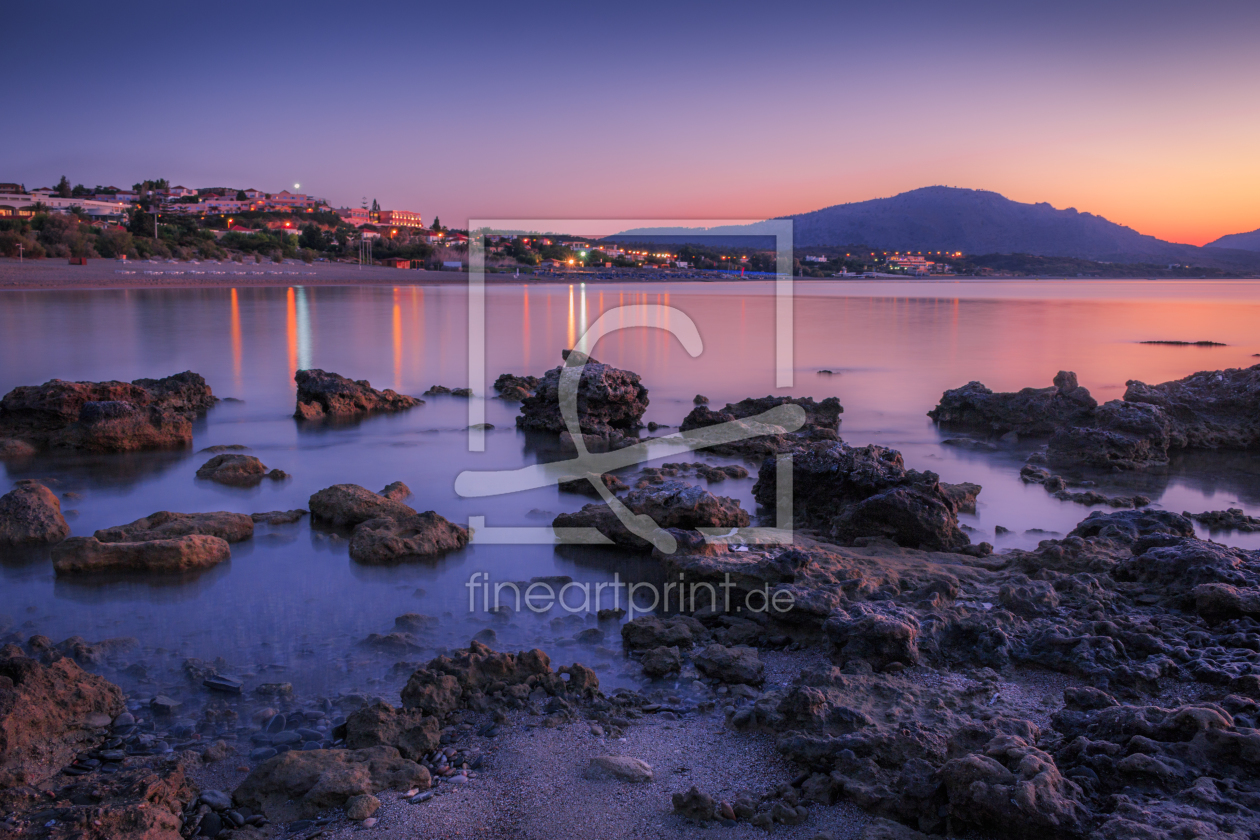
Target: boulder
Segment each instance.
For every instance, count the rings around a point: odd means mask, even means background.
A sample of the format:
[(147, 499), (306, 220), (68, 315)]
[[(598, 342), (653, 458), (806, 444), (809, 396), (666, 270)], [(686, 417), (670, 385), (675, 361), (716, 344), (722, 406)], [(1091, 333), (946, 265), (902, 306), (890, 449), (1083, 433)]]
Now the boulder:
[(653, 781), (653, 771), (651, 766), (644, 761), (627, 756), (598, 756), (590, 759), (589, 764), (584, 774), (586, 778), (597, 780), (612, 780), (636, 783), (647, 783)]
[(1081, 800), (1081, 790), (1075, 783), (1061, 775), (1053, 757), (1031, 745), (994, 745), (983, 754), (975, 753), (946, 762), (938, 774), (948, 797), (948, 812), (961, 822), (1003, 831), (1019, 825), (1026, 836), (1037, 834), (1071, 836), (1079, 832), (1089, 811)]
[(292, 509), (294, 510), (260, 512), (250, 514), (251, 520), (256, 523), (264, 523), (272, 526), (297, 523), (310, 512), (304, 509)]
[(1062, 426), (1051, 435), (1046, 454), (1049, 462), (1054, 465), (1077, 466), (1082, 465), (1106, 469), (1132, 470), (1167, 463), (1169, 447), (1172, 439), (1170, 418), (1162, 408), (1152, 405), (1111, 400), (1096, 409), (1087, 424)]
[(382, 700), (348, 715), (345, 725), (345, 736), (346, 746), (351, 749), (359, 749), (383, 745), (397, 748), (403, 758), (419, 761), (441, 744), (438, 718), (419, 709), (397, 709)]
[[(736, 528), (749, 526), (751, 519), (738, 500), (713, 494), (706, 489), (680, 481), (669, 481), (662, 484), (636, 489), (625, 495), (621, 501), (633, 514), (649, 516), (660, 529)], [(621, 547), (649, 551), (651, 543), (626, 528), (607, 503), (586, 504), (579, 512), (560, 514), (553, 522), (553, 528), (594, 528)]]
[(660, 646), (649, 650), (644, 653), (641, 659), (644, 674), (652, 678), (660, 678), (679, 673), (682, 667), (682, 658), (677, 646), (670, 647)]
[(220, 511), (197, 513), (178, 513), (166, 511), (160, 511), (128, 524), (97, 530), (94, 535), (98, 541), (105, 543), (128, 542), (141, 542), (168, 539), (191, 535), (202, 535), (218, 537), (230, 543), (239, 542), (251, 538), (254, 531), (254, 519), (249, 515)]
[(26, 546), (56, 543), (66, 538), (71, 531), (61, 512), (60, 502), (57, 497), (48, 487), (34, 480), (21, 480), (16, 483), (15, 489), (0, 497), (0, 546)]
[(380, 800), (370, 794), (361, 794), (348, 799), (344, 808), (347, 818), (353, 821), (363, 821), (374, 815), (381, 805)]
[(277, 469), (269, 470), (257, 457), (235, 453), (223, 453), (213, 457), (197, 470), (196, 477), (232, 486), (255, 486), (265, 478), (276, 480), (288, 478), (287, 474)]
[(230, 558), (230, 549), (227, 542), (219, 537), (202, 535), (190, 535), (179, 537), (138, 542), (102, 542), (94, 537), (72, 537), (54, 547), (52, 554), (55, 572), (59, 575), (86, 574), (106, 572), (141, 572), (172, 573), (193, 571), (211, 567)]
[(854, 614), (840, 613), (827, 620), (822, 628), (835, 648), (835, 659), (841, 663), (856, 659), (865, 661), (877, 670), (886, 668), (894, 663), (906, 666), (918, 665), (920, 654), (918, 643), (919, 622), (908, 613), (891, 610), (887, 612), (859, 611)]
[(37, 449), (32, 445), (24, 441), (11, 438), (0, 438), (0, 461), (7, 460), (17, 460), (31, 457), (37, 453)]
[(700, 621), (690, 616), (677, 615), (666, 618), (655, 616), (645, 616), (626, 623), (621, 628), (623, 643), (627, 650), (649, 650), (661, 648), (673, 648), (688, 649), (709, 636), (709, 632)]
[(36, 449), (66, 448), (97, 452), (116, 452), (158, 448), (178, 448), (188, 446), (192, 439), (192, 421), (217, 401), (202, 377), (191, 371), (160, 379), (142, 379), (131, 382), (71, 382), (55, 379), (39, 386), (23, 386), (13, 389), (0, 400), (0, 437), (22, 441)]
[(1012, 432), (1025, 436), (1049, 436), (1060, 427), (1088, 421), (1097, 405), (1088, 390), (1078, 385), (1076, 373), (1061, 371), (1055, 376), (1052, 387), (1039, 389), (1025, 388), (1017, 392), (995, 392), (975, 380), (957, 389), (947, 390), (936, 407), (927, 414), (942, 427), (983, 431), (996, 436)]
[(104, 738), (102, 726), (125, 710), (122, 693), (119, 688), (101, 677), (85, 672), (70, 658), (61, 658), (47, 666), (21, 655), (0, 657), (0, 788), (37, 783), (56, 773), (80, 752), (92, 748)]
[(422, 399), (399, 394), (392, 390), (377, 391), (365, 380), (353, 381), (334, 373), (315, 369), (297, 371), (295, 375), (297, 386), (297, 405), (294, 416), (298, 419), (347, 418), (374, 412), (393, 412), (405, 410), (424, 403)]
[(339, 484), (320, 490), (310, 497), (308, 504), (312, 517), (339, 526), (354, 526), (372, 519), (403, 519), (417, 515), (416, 511), (403, 503), (354, 484)]
[(764, 667), (760, 660), (755, 648), (741, 645), (729, 647), (714, 643), (707, 646), (694, 659), (697, 670), (706, 677), (730, 684), (746, 684), (757, 685), (762, 683), (764, 678)]
[(638, 374), (618, 369), (596, 361), (580, 353), (563, 351), (566, 364), (548, 371), (539, 382), (533, 395), (524, 399), (516, 423), (519, 428), (559, 434), (568, 430), (560, 411), (559, 390), (561, 371), (568, 367), (576, 367), (585, 362), (578, 381), (576, 405), (580, 431), (585, 434), (611, 438), (619, 438), (638, 429), (648, 403), (648, 391), (641, 383)]
[[(968, 490), (945, 490), (934, 472), (906, 470), (900, 452), (875, 445), (856, 447), (838, 441), (813, 443), (791, 452), (794, 522), (817, 530), (841, 542), (850, 543), (865, 537), (883, 537), (905, 546), (935, 550), (956, 551), (966, 548), (971, 542), (958, 525), (959, 500), (966, 505)], [(770, 457), (762, 464), (753, 493), (759, 505), (773, 511), (778, 505), (778, 457)]]
[(354, 750), (292, 750), (266, 760), (254, 768), (232, 795), (237, 803), (263, 814), (271, 821), (282, 822), (312, 818), (328, 808), (344, 808), (351, 798), (387, 790), (427, 789), (431, 782), (429, 771), (415, 762), (402, 758), (397, 749), (386, 745)]
[(352, 559), (362, 563), (380, 564), (393, 562), (409, 557), (433, 556), (462, 548), (468, 543), (469, 537), (466, 529), (449, 521), (431, 510), (397, 519), (380, 518), (364, 521), (356, 527), (351, 538), (349, 551)]
[(387, 499), (401, 502), (413, 495), (409, 487), (401, 481), (394, 481), (381, 490), (379, 495)]

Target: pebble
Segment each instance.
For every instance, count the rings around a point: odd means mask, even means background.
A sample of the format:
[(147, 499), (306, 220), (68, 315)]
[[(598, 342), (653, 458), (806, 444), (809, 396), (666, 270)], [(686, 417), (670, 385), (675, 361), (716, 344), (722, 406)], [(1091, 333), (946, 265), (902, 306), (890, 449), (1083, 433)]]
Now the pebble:
[(264, 726), (264, 730), (269, 733), (279, 733), (285, 730), (287, 722), (285, 715), (277, 713), (270, 717)]
[(374, 817), (370, 817), (362, 821), (361, 825), (365, 828), (370, 828), (377, 824), (378, 819)]
[(200, 801), (216, 811), (222, 811), (230, 809), (232, 805), (232, 800), (231, 796), (221, 791), (211, 789), (201, 791), (200, 795)]
[(223, 826), (223, 820), (217, 813), (211, 812), (203, 817), (200, 828), (199, 835), (211, 838), (217, 837), (221, 833)]
[(216, 691), (233, 694), (242, 694), (243, 684), (241, 680), (226, 676), (216, 675), (204, 678), (202, 685), (207, 688)]
[(263, 761), (272, 757), (278, 754), (277, 750), (271, 747), (260, 747), (250, 752), (249, 757), (252, 761)]
[(432, 790), (425, 791), (413, 796), (408, 800), (410, 804), (420, 804), (432, 798), (436, 793)]

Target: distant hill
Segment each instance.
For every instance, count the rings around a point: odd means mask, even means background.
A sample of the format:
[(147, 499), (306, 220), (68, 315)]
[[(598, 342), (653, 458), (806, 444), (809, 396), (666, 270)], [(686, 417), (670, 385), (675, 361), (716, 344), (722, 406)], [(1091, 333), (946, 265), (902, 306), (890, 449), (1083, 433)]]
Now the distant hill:
[[(1248, 272), (1260, 270), (1260, 258), (1234, 244), (1209, 250), (1195, 246), (1167, 242), (1112, 222), (1100, 216), (1071, 209), (1057, 209), (1046, 203), (1030, 204), (1015, 202), (995, 192), (937, 186), (913, 190), (893, 197), (833, 206), (784, 218), (793, 219), (796, 248), (841, 246), (859, 242), (878, 250), (921, 251), (961, 251), (967, 254), (1024, 254), (1129, 263), (1175, 262)], [(629, 230), (610, 239), (680, 243), (702, 229), (658, 228)], [(706, 235), (753, 236), (763, 231), (756, 224), (707, 229)], [(693, 241), (706, 242), (705, 236)]]
[(1260, 252), (1260, 229), (1251, 232), (1228, 235), (1206, 245), (1205, 248), (1226, 248), (1230, 249)]

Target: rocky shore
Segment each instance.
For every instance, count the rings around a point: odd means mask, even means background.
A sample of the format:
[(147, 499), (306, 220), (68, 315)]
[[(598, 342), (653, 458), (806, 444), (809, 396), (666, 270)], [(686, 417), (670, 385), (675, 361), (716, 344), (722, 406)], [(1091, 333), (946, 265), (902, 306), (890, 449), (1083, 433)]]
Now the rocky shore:
[[(603, 500), (554, 517), (555, 529), (595, 529), (622, 554), (652, 563), (679, 588), (674, 607), (637, 618), (608, 608), (552, 619), (544, 647), (500, 650), (495, 629), (522, 619), (504, 606), (467, 617), (479, 627), (452, 645), (437, 640), (455, 618), (406, 613), (360, 643), (381, 657), (427, 655), (390, 666), (386, 691), (304, 696), (263, 664), (184, 659), (179, 683), (155, 680), (132, 640), (53, 640), (0, 626), (0, 837), (114, 838), (418, 836), (760, 836), (921, 840), (929, 836), (1114, 840), (1256, 840), (1260, 831), (1260, 553), (1199, 538), (1193, 526), (1248, 531), (1257, 524), (1239, 509), (1180, 515), (1133, 496), (1084, 518), (1067, 536), (1000, 553), (968, 537), (958, 514), (974, 510), (983, 488), (909, 466), (900, 451), (839, 438), (840, 401), (768, 396), (711, 409), (701, 398), (679, 427), (687, 437), (718, 428), (748, 432), (738, 443), (715, 437), (701, 453), (745, 463), (679, 462), (591, 475)], [(1256, 449), (1260, 366), (1196, 375), (1154, 387), (1131, 381), (1125, 399), (1100, 405), (1065, 371), (1052, 387), (999, 395), (975, 382), (944, 395), (932, 418), (986, 437), (1045, 437), (1045, 460), (1126, 469), (1158, 463), (1180, 448)], [(157, 513), (83, 537), (71, 537), (55, 493), (29, 480), (0, 498), (0, 537), (7, 546), (48, 547), (56, 575), (185, 573), (221, 562), (262, 523), (293, 525), (308, 511)], [(349, 559), (360, 564), (399, 563), (464, 549), (469, 532), (433, 511), (415, 511), (408, 486), (396, 481), (378, 493), (348, 482), (318, 490), (307, 502), (312, 523), (348, 542)], [(134, 383), (54, 383), (6, 395), (0, 422), (34, 450), (109, 436), (92, 432), (100, 396), (129, 396), (127, 412), (186, 418), (212, 404), (209, 388), (186, 375)], [(649, 391), (636, 374), (585, 359), (574, 419), (592, 452), (637, 444)], [(400, 410), (419, 401), (317, 370), (299, 383), (299, 418)], [(560, 440), (570, 432), (559, 410), (561, 366), (536, 379), (501, 376), (496, 391), (521, 403), (519, 427)], [(216, 453), (208, 472), (261, 480), (267, 468), (251, 456)], [(757, 472), (752, 511), (712, 486)], [(1073, 501), (1067, 480), (1033, 461), (1020, 475)], [(601, 686), (601, 671), (614, 661), (634, 687)], [(772, 410), (792, 416), (795, 428), (748, 423)], [(768, 539), (786, 514), (795, 527), (787, 539)]]

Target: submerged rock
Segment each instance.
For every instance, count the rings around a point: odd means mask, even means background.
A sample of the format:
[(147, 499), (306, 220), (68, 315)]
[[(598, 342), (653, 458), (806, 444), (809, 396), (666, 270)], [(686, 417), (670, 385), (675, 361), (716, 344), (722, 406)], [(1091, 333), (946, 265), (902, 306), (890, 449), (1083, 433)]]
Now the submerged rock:
[(0, 437), (21, 441), (35, 448), (65, 448), (99, 452), (117, 452), (159, 448), (179, 448), (192, 444), (192, 419), (214, 405), (216, 399), (202, 377), (191, 371), (160, 379), (140, 379), (133, 382), (71, 382), (55, 379), (39, 386), (23, 386), (13, 389), (0, 400)]
[(447, 520), (432, 510), (397, 518), (380, 518), (364, 521), (355, 528), (350, 543), (350, 557), (358, 562), (377, 564), (394, 562), (412, 556), (432, 556), (463, 548), (468, 542), (469, 537), (466, 529)]
[(48, 487), (34, 480), (17, 481), (15, 489), (0, 497), (0, 546), (26, 546), (56, 543), (66, 538), (71, 532), (61, 512), (60, 502), (57, 497)]
[(92, 748), (103, 739), (105, 725), (125, 710), (121, 690), (104, 678), (85, 672), (70, 658), (62, 658), (46, 666), (24, 656), (4, 655), (0, 660), (0, 789), (38, 783), (54, 774), (83, 750)]
[(353, 381), (334, 373), (316, 369), (297, 371), (295, 375), (297, 386), (297, 405), (294, 416), (298, 419), (343, 418), (375, 412), (392, 412), (404, 410), (423, 404), (423, 400), (413, 397), (399, 394), (392, 390), (377, 391), (365, 380)]
[(97, 530), (94, 535), (101, 543), (132, 542), (141, 542), (166, 539), (197, 534), (218, 537), (230, 543), (243, 541), (253, 536), (255, 520), (248, 515), (221, 511), (198, 513), (177, 513), (166, 511), (160, 511), (125, 525)]
[[(372, 519), (403, 519), (416, 515), (416, 511), (400, 501), (385, 495), (374, 493), (361, 486), (353, 484), (339, 484), (321, 490), (309, 497), (308, 506), (313, 517), (338, 526), (354, 526)], [(396, 497), (398, 482), (385, 488), (384, 492)]]
[(580, 362), (585, 361), (578, 381), (576, 406), (580, 431), (585, 434), (609, 438), (619, 438), (638, 429), (648, 404), (648, 389), (641, 385), (638, 374), (595, 361), (579, 353), (574, 357), (570, 351), (563, 351), (567, 364), (550, 370), (540, 380), (533, 395), (524, 399), (516, 423), (519, 428), (559, 434), (568, 431), (560, 412), (559, 391), (561, 373), (567, 365), (576, 368)]
[(72, 537), (55, 546), (52, 553), (56, 574), (86, 574), (102, 572), (146, 572), (169, 573), (193, 571), (213, 566), (230, 558), (230, 549), (226, 541), (216, 536), (191, 535), (139, 542), (102, 542), (94, 537)]
[(197, 470), (196, 477), (232, 486), (255, 486), (265, 478), (273, 480), (282, 480), (290, 476), (278, 469), (269, 470), (256, 456), (228, 453), (224, 453), (213, 457)]

